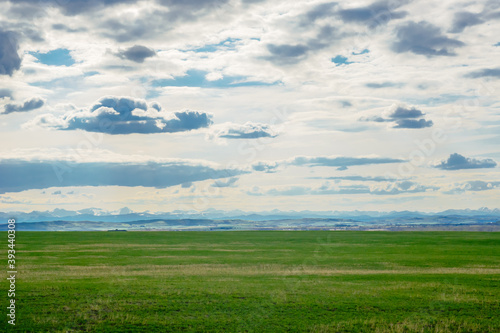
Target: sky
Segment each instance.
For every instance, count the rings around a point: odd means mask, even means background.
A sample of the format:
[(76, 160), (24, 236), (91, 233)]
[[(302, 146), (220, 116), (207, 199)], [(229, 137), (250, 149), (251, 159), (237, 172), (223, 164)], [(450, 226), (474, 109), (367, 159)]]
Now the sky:
[(482, 207), (499, 208), (500, 196), (500, 5), (499, 1), (425, 0), (350, 1), (168, 0), (19, 0), (2, 2), (0, 20), (0, 210), (29, 212), (59, 209), (78, 210), (93, 207), (111, 211), (125, 207), (138, 212), (202, 211), (210, 209), (256, 211), (278, 210), (348, 211), (359, 210), (436, 211)]

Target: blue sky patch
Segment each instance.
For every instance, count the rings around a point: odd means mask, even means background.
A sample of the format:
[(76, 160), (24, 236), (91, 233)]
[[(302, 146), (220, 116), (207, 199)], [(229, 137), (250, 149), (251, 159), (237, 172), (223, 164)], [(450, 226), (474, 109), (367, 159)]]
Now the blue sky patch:
[(186, 75), (177, 77), (173, 79), (161, 79), (152, 81), (152, 87), (164, 87), (168, 86), (181, 87), (191, 87), (214, 88), (228, 88), (233, 87), (256, 86), (267, 86), (280, 84), (278, 82), (270, 83), (259, 81), (247, 81), (247, 77), (241, 76), (226, 76), (221, 79), (212, 81), (206, 79), (207, 71), (196, 70), (188, 70)]
[(333, 57), (331, 61), (337, 65), (337, 66), (345, 64), (346, 65), (350, 64), (353, 62), (349, 62), (347, 57), (341, 56), (342, 55), (337, 55), (334, 59)]
[(46, 53), (34, 52), (29, 52), (38, 59), (39, 62), (46, 65), (57, 66), (70, 66), (74, 64), (75, 60), (71, 57), (69, 49), (63, 49), (61, 48), (50, 51)]

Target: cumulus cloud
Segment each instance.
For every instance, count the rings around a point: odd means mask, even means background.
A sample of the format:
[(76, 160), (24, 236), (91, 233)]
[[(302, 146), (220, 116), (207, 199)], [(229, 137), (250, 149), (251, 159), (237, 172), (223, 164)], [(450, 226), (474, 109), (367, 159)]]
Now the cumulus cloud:
[(408, 107), (403, 105), (399, 105), (393, 104), (389, 109), (387, 118), (380, 116), (363, 117), (358, 120), (362, 121), (385, 122), (393, 122), (394, 124), (393, 128), (397, 128), (416, 129), (430, 127), (434, 124), (431, 120), (426, 120), (421, 118), (426, 114), (414, 107)]
[(442, 161), (439, 163), (434, 165), (434, 167), (439, 169), (446, 170), (476, 169), (485, 168), (494, 168), (498, 164), (494, 160), (490, 159), (482, 159), (482, 160), (464, 157), (464, 156), (457, 153), (452, 153), (447, 160)]
[(500, 78), (500, 68), (485, 68), (487, 69), (483, 69), (469, 73), (464, 76), (471, 78), (476, 78), (491, 77)]
[(0, 28), (0, 75), (7, 75), (12, 76), (15, 70), (19, 70), (21, 64), (21, 60), (18, 54), (18, 39), (17, 35), (13, 32), (4, 30)]
[(214, 130), (209, 136), (210, 139), (216, 138), (237, 139), (255, 139), (263, 137), (275, 138), (278, 134), (277, 132), (271, 125), (249, 122), (244, 123), (246, 124), (241, 124), (227, 123), (218, 125)]
[(6, 104), (3, 106), (4, 110), (2, 114), (7, 114), (15, 112), (25, 112), (34, 110), (40, 108), (45, 104), (45, 100), (41, 98), (37, 97), (32, 97), (34, 98), (27, 99), (22, 102), (24, 103), (10, 103)]
[(416, 54), (423, 55), (430, 57), (435, 56), (452, 56), (456, 55), (454, 49), (465, 45), (464, 43), (458, 40), (449, 38), (443, 34), (440, 28), (426, 21), (416, 22), (411, 21), (396, 28), (396, 34), (397, 40), (392, 47), (393, 51), (400, 53), (411, 52)]
[(229, 183), (235, 183), (231, 178), (248, 172), (235, 168), (223, 168), (209, 162), (177, 159), (157, 159), (148, 157), (120, 156), (112, 154), (96, 154), (87, 162), (71, 159), (71, 155), (54, 156), (48, 159), (42, 157), (50, 154), (20, 158), (11, 158), (0, 160), (0, 176), (2, 180), (0, 187), (0, 193), (13, 192), (18, 192), (31, 189), (43, 189), (53, 187), (86, 186), (124, 186), (133, 187), (138, 186), (162, 188), (204, 180), (230, 178)]
[(122, 50), (117, 53), (117, 56), (123, 59), (127, 59), (138, 63), (143, 63), (146, 58), (152, 57), (156, 55), (156, 52), (152, 49), (139, 45), (135, 45), (127, 49), (123, 50)]
[(156, 102), (148, 103), (144, 100), (127, 97), (119, 97), (109, 96), (102, 98), (95, 104), (88, 109), (70, 111), (60, 117), (49, 114), (40, 115), (24, 126), (29, 127), (40, 127), (51, 128), (59, 130), (73, 130), (80, 129), (91, 132), (100, 132), (110, 134), (124, 134), (139, 133), (143, 134), (158, 133), (167, 133), (187, 131), (208, 127), (212, 124), (212, 115), (207, 113), (196, 111), (186, 111), (170, 113), (163, 111), (160, 105)]

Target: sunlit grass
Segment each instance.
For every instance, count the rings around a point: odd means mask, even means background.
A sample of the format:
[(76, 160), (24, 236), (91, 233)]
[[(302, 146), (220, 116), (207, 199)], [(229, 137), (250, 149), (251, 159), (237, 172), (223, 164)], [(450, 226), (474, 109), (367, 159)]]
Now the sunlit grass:
[[(320, 232), (131, 232), (123, 233), (99, 232), (19, 232), (16, 240), (18, 264), (17, 297), (18, 331), (43, 332), (167, 332), (171, 331), (260, 332), (298, 331), (309, 332), (487, 332), (500, 331), (500, 296), (500, 233), (428, 232), (424, 233), (344, 232)], [(2, 280), (1, 287), (6, 291), (7, 284)]]

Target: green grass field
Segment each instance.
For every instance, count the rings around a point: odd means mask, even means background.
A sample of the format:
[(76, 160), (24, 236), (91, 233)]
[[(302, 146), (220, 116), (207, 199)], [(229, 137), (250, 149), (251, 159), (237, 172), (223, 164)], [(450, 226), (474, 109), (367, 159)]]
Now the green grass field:
[[(500, 332), (500, 233), (440, 232), (408, 232), (240, 231), (236, 232), (17, 232), (16, 251), (18, 270), (16, 292), (17, 324), (14, 329), (7, 324), (6, 313), (8, 284), (4, 278), (0, 284), (3, 294), (1, 330), (25, 332), (370, 332)], [(3, 259), (7, 263), (7, 234), (3, 231), (0, 236), (4, 240)]]

